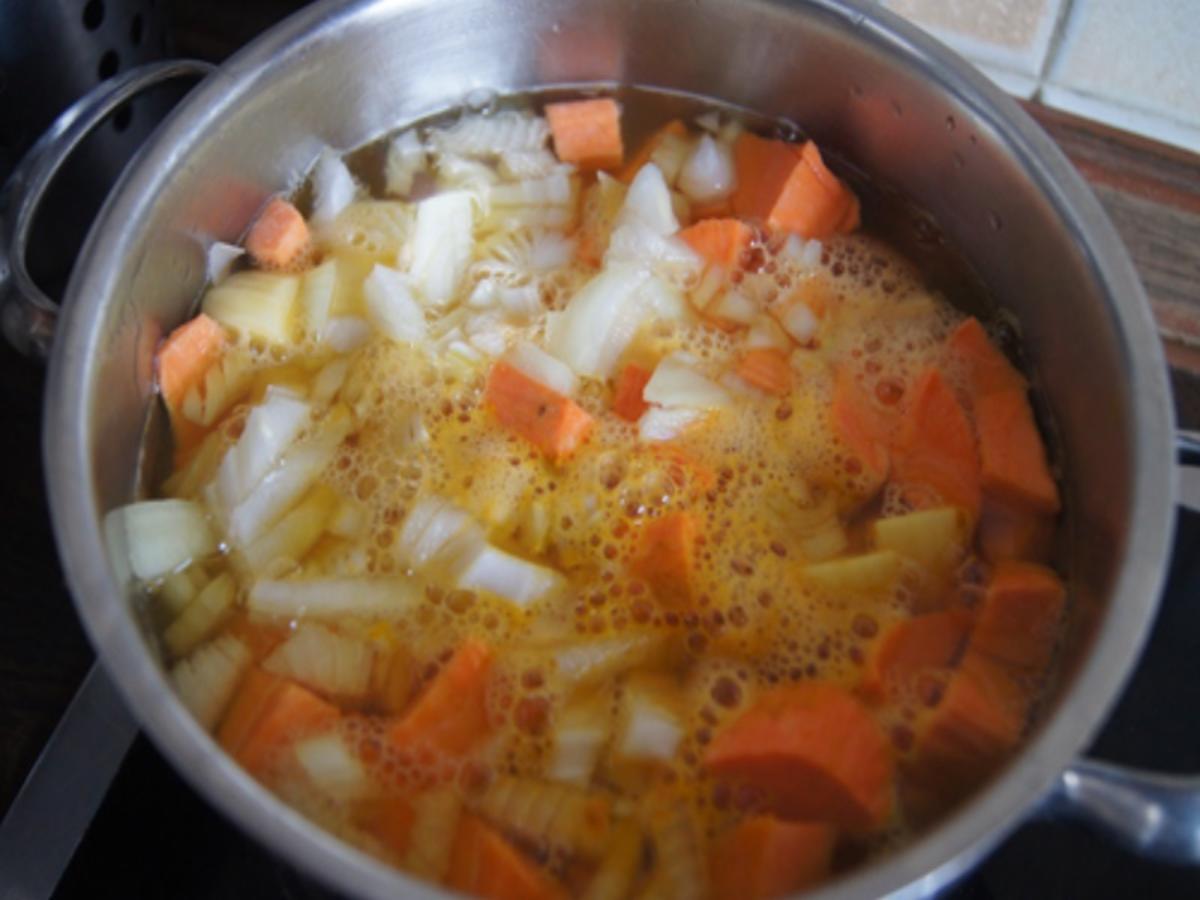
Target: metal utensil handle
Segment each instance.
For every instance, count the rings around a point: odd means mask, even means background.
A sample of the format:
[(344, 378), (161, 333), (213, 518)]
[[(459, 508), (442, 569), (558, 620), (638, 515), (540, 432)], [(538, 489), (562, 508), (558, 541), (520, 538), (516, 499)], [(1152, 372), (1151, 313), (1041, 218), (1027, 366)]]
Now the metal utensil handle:
[[(1047, 812), (1083, 821), (1099, 830), (1121, 845), (1141, 855), (1176, 864), (1200, 864), (1200, 776), (1172, 776), (1094, 760), (1081, 760), (1063, 771), (1047, 804)], [(1200, 514), (1200, 434), (1181, 430), (1175, 435), (1180, 479), (1179, 505)]]
[(49, 900), (108, 789), (137, 732), (136, 724), (100, 663), (93, 664), (0, 825), (0, 900)]
[(27, 271), (25, 257), (33, 221), (46, 190), (68, 157), (91, 132), (121, 105), (142, 92), (165, 81), (182, 77), (203, 77), (215, 69), (211, 64), (192, 60), (177, 60), (143, 65), (103, 83), (66, 109), (32, 147), (14, 170), (0, 193), (0, 300), (3, 331), (10, 342), (24, 354), (45, 358), (48, 354), (58, 313), (58, 304), (49, 298), (34, 282)]

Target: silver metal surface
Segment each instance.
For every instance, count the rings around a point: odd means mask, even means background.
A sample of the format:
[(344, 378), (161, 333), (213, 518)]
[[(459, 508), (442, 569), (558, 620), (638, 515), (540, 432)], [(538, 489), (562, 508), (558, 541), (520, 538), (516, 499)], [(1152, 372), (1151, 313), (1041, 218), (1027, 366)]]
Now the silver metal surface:
[(0, 900), (46, 900), (50, 898), (137, 733), (137, 725), (100, 663), (96, 663), (86, 676), (0, 824)]
[(55, 177), (81, 142), (120, 106), (139, 94), (165, 81), (182, 77), (200, 78), (214, 69), (208, 63), (183, 60), (148, 64), (106, 82), (81, 98), (60, 115), (13, 171), (0, 192), (0, 315), (5, 336), (16, 348), (29, 355), (47, 356), (59, 308), (32, 279), (27, 264), (31, 232), (42, 201)]
[(294, 186), (323, 146), (348, 149), (417, 117), (457, 104), (472, 88), (510, 91), (581, 82), (636, 84), (702, 95), (803, 124), (807, 132), (927, 208), (1023, 326), (1024, 342), (1058, 439), (1070, 525), (1065, 558), (1071, 585), (1071, 620), (1060, 679), (1048, 698), (1041, 721), (1018, 757), (969, 803), (916, 842), (811, 894), (820, 898), (927, 896), (959, 877), (1039, 803), (1098, 730), (1137, 659), (1156, 609), (1174, 522), (1173, 418), (1161, 345), (1130, 259), (1091, 192), (1047, 136), (1009, 99), (959, 58), (875, 4), (853, 0), (559, 0), (362, 0), (310, 6), (239, 53), (191, 94), (130, 167), (97, 220), (72, 278), (51, 364), (45, 421), (45, 455), (51, 505), (64, 566), (88, 631), (145, 730), (186, 779), (235, 821), (300, 867), (352, 895), (379, 898), (440, 895), (327, 835), (272, 797), (224, 755), (175, 700), (106, 555), (100, 525), (105, 513), (135, 496), (145, 425), (153, 405), (152, 356), (160, 335), (190, 314), (203, 283), (206, 242), (236, 239), (268, 194)]
[(1057, 788), (1047, 804), (1050, 812), (1080, 819), (1134, 852), (1172, 864), (1195, 864), (1200, 861), (1200, 777), (1163, 775), (1092, 761), (1084, 761), (1071, 766), (1060, 777)]

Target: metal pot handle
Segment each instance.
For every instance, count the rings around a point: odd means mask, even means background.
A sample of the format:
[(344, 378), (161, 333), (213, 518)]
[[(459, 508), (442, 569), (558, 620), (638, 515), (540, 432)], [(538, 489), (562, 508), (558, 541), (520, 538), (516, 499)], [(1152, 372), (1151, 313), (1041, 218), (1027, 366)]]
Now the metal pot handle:
[[(1046, 812), (1085, 822), (1136, 854), (1174, 864), (1200, 864), (1200, 776), (1169, 775), (1093, 760), (1081, 760), (1063, 771), (1047, 803)], [(1200, 433), (1181, 431), (1176, 434), (1180, 481), (1178, 505), (1200, 514)]]
[(13, 346), (27, 355), (44, 358), (49, 352), (59, 308), (34, 282), (27, 271), (25, 256), (32, 224), (46, 190), (68, 157), (90, 133), (122, 104), (144, 91), (166, 80), (183, 77), (204, 77), (216, 68), (212, 64), (194, 60), (175, 60), (144, 65), (104, 82), (66, 109), (32, 147), (13, 171), (0, 193), (0, 325)]

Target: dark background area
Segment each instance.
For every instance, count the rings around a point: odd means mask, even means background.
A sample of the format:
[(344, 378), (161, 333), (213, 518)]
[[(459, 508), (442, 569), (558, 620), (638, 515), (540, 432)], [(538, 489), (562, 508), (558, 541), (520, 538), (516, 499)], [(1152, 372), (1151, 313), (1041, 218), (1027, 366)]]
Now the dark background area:
[[(6, 415), (0, 500), (0, 812), (8, 806), (93, 659), (58, 568), (45, 500), (40, 454), (43, 365), (0, 345), (0, 403)], [(105, 896), (169, 898), (318, 896), (318, 892), (227, 823), (184, 784), (144, 739), (138, 740), (57, 893), (62, 898)], [(144, 0), (138, 3), (92, 0), (16, 3), (0, 0), (0, 27), (9, 30), (18, 6), (67, 9), (93, 38), (62, 51), (88, 55), (74, 81), (64, 76), (54, 89), (69, 95), (50, 111), (33, 112), (26, 95), (51, 96), (51, 84), (18, 79), (7, 69), (0, 78), (0, 176), (75, 91), (162, 53), (219, 61), (258, 33), (303, 4), (294, 0)], [(1200, 518), (1185, 515), (1181, 522), (1171, 582), (1149, 651), (1094, 750), (1106, 758), (1179, 772), (1200, 770), (1200, 567)], [(958, 900), (994, 898), (1179, 898), (1200, 896), (1200, 874), (1142, 862), (1072, 824), (1034, 820), (1018, 831), (973, 876), (950, 894)], [(1032, 111), (1093, 181), (1110, 212), (1136, 206), (1146, 218), (1118, 221), (1153, 297), (1162, 281), (1162, 235), (1177, 211), (1168, 197), (1155, 209), (1145, 209), (1145, 197), (1120, 177), (1135, 169), (1200, 199), (1200, 161), (1055, 114)], [(40, 223), (47, 252), (36, 262), (40, 282), (57, 296), (92, 212), (133, 147), (167, 100), (148, 99), (111, 123), (110, 140), (58, 188), (74, 227), (52, 211)], [(1182, 425), (1200, 427), (1200, 387), (1181, 349), (1173, 375)], [(1200, 259), (1200, 246), (1184, 244), (1184, 259)], [(22, 95), (22, 125), (17, 129), (16, 95)], [(1176, 264), (1170, 289), (1180, 286)], [(1194, 297), (1196, 281), (1183, 282)]]

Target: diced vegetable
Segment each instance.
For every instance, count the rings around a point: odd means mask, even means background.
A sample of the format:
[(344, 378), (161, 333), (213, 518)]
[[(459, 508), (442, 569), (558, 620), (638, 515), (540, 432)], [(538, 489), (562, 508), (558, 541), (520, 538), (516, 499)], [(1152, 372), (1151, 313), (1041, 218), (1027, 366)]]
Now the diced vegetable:
[(586, 439), (592, 427), (592, 417), (570, 398), (556, 392), (502, 360), (494, 365), (485, 390), (485, 401), (501, 425), (513, 431), (532, 444), (552, 460), (559, 461), (571, 456)]
[(978, 540), (982, 557), (990, 563), (998, 563), (1005, 560), (1020, 559), (1044, 563), (1051, 557), (1054, 523), (1050, 516), (1039, 514), (985, 496), (980, 517)]
[(639, 436), (642, 440), (656, 442), (671, 441), (678, 437), (691, 425), (703, 418), (705, 414), (703, 410), (684, 407), (674, 407), (664, 408), (654, 407), (647, 410), (638, 421)]
[(815, 886), (828, 878), (836, 835), (836, 830), (826, 824), (784, 822), (770, 816), (757, 815), (747, 818), (718, 838), (710, 850), (709, 865), (713, 900), (771, 900)]
[(242, 548), (242, 554), (248, 564), (258, 570), (299, 563), (322, 536), (330, 519), (337, 507), (338, 499), (335, 493), (324, 485), (319, 484), (310, 490), (296, 507), (284, 516), (259, 537)]
[(174, 330), (159, 349), (156, 358), (156, 371), (159, 390), (169, 410), (175, 413), (180, 410), (188, 393), (203, 384), (205, 376), (219, 362), (226, 343), (225, 331), (215, 320), (202, 313)]
[(418, 502), (409, 513), (398, 537), (397, 551), (402, 561), (418, 571), (434, 566), (455, 570), (463, 560), (473, 557), (483, 545), (482, 531), (466, 512), (440, 498), (430, 497)]
[(502, 152), (499, 157), (498, 168), (503, 177), (516, 180), (543, 177), (551, 174), (561, 165), (553, 153), (543, 148), (536, 150), (511, 150)]
[(651, 372), (645, 368), (634, 363), (629, 363), (622, 369), (617, 381), (613, 401), (613, 410), (616, 415), (630, 422), (637, 421), (649, 407), (643, 395), (644, 388), (651, 376)]
[(641, 863), (643, 850), (643, 837), (639, 828), (629, 822), (614, 827), (612, 838), (599, 866), (582, 894), (582, 900), (623, 900), (628, 894)]
[(578, 379), (569, 367), (555, 357), (551, 356), (531, 342), (521, 341), (514, 345), (505, 357), (504, 361), (535, 381), (560, 395), (571, 396), (577, 391)]
[(170, 674), (172, 683), (182, 703), (205, 729), (212, 729), (220, 719), (251, 660), (249, 648), (235, 637), (225, 635), (200, 647), (172, 667)]
[(572, 298), (564, 310), (548, 317), (546, 350), (570, 365), (578, 374), (607, 378), (641, 323), (643, 312), (637, 302), (639, 291), (649, 276), (638, 267), (627, 264), (614, 264), (608, 266), (583, 286)]
[(221, 241), (214, 241), (208, 249), (206, 273), (209, 283), (216, 284), (225, 279), (230, 273), (235, 262), (247, 253), (244, 248)]
[(388, 738), (393, 745), (399, 747), (425, 746), (448, 755), (457, 756), (467, 752), (490, 731), (487, 713), (486, 694), (492, 659), (492, 650), (480, 640), (470, 639), (461, 645), (405, 715), (388, 730)]
[(1010, 390), (975, 397), (974, 408), (979, 438), (982, 486), (989, 494), (1048, 515), (1056, 513), (1060, 507), (1058, 490), (1048, 466), (1045, 447), (1040, 437), (1029, 401), (1024, 391)]
[(185, 396), (180, 411), (189, 421), (205, 427), (211, 426), (240, 399), (250, 388), (252, 374), (249, 363), (240, 355), (229, 353), (208, 369), (201, 383), (192, 387)]
[(359, 797), (354, 805), (354, 823), (380, 842), (398, 860), (402, 860), (409, 852), (416, 816), (413, 804), (407, 797), (390, 795)]
[(464, 894), (496, 900), (560, 900), (566, 896), (566, 892), (533, 862), (525, 857), (502, 837), (475, 816), (468, 814), (461, 816), (454, 840), (446, 886)]
[(977, 519), (981, 501), (979, 457), (974, 436), (965, 412), (938, 369), (930, 368), (921, 375), (913, 389), (912, 401), (893, 446), (892, 456), (894, 479), (899, 484), (917, 491), (932, 489), (942, 502), (952, 504), (963, 510), (973, 522)]
[(605, 794), (568, 785), (531, 779), (500, 776), (494, 779), (478, 800), (478, 810), (489, 820), (532, 843), (560, 848), (594, 858), (602, 853), (608, 841), (611, 823), (611, 801)]
[(410, 615), (423, 596), (423, 585), (407, 578), (379, 578), (372, 579), (258, 580), (251, 587), (247, 601), (250, 612), (266, 618), (288, 620), (299, 618), (334, 623), (346, 617), (369, 619), (403, 619)]
[(650, 162), (638, 172), (629, 187), (616, 222), (617, 228), (635, 223), (643, 226), (653, 234), (663, 237), (675, 234), (679, 229), (679, 224), (672, 207), (671, 193), (659, 168)]
[(744, 132), (735, 140), (734, 149), (737, 187), (732, 196), (733, 210), (740, 216), (761, 219), (774, 228), (795, 232), (805, 238), (822, 238), (835, 233), (853, 231), (858, 225), (859, 207), (857, 198), (826, 167), (815, 143), (809, 140), (802, 147), (779, 140), (764, 139)]
[(308, 404), (286, 393), (268, 391), (265, 401), (253, 409), (247, 418), (242, 434), (235, 445), (227, 452), (218, 469), (215, 484), (215, 503), (222, 509), (231, 510), (244, 500), (263, 479), (284, 453), (295, 441), (309, 421), (311, 409)]
[(445, 876), (451, 865), (451, 859), (461, 815), (461, 803), (453, 788), (443, 787), (425, 791), (412, 802), (414, 819), (411, 830), (408, 849), (402, 860), (405, 868), (432, 881), (439, 881)]
[(559, 159), (586, 169), (610, 169), (621, 165), (624, 153), (621, 131), (620, 110), (616, 102), (610, 98), (591, 99), (547, 104), (544, 111), (550, 128), (555, 152)]
[(370, 789), (369, 779), (361, 762), (349, 751), (341, 737), (334, 732), (296, 742), (294, 752), (302, 770), (312, 784), (324, 793), (338, 800), (356, 799)]
[(753, 229), (737, 219), (729, 218), (702, 219), (679, 232), (679, 237), (710, 263), (732, 270), (739, 266), (743, 251), (747, 248), (754, 235)]
[(731, 195), (735, 186), (736, 176), (732, 154), (728, 145), (715, 140), (710, 136), (704, 135), (698, 141), (679, 173), (679, 187), (693, 201), (700, 203), (713, 203)]
[(956, 364), (962, 367), (969, 383), (971, 393), (977, 396), (1014, 390), (1019, 390), (1023, 393), (1027, 387), (1026, 381), (996, 346), (991, 341), (979, 321), (972, 317), (962, 322), (947, 340), (947, 348)]
[(223, 722), (218, 733), (218, 741), (242, 766), (254, 775), (261, 775), (294, 740), (329, 729), (339, 718), (338, 710), (302, 687), (256, 669), (251, 669)]
[(294, 339), (296, 326), (296, 301), (299, 284), (298, 276), (258, 271), (242, 271), (234, 274), (208, 291), (202, 305), (202, 313), (243, 335), (275, 344), (289, 343)]
[(561, 575), (552, 569), (532, 563), (507, 553), (491, 545), (486, 545), (465, 565), (456, 582), (460, 589), (488, 591), (521, 606), (526, 606), (560, 590), (565, 582)]
[(199, 566), (190, 566), (182, 570), (173, 572), (164, 577), (155, 594), (155, 598), (166, 613), (172, 618), (178, 615), (207, 583), (207, 577)]
[(641, 550), (632, 568), (634, 572), (648, 583), (660, 602), (669, 607), (690, 608), (694, 602), (695, 547), (698, 535), (697, 523), (691, 513), (682, 511), (668, 513), (646, 525), (640, 538)]
[(430, 131), (429, 142), (440, 152), (480, 158), (493, 158), (510, 151), (535, 151), (544, 147), (550, 135), (550, 128), (545, 119), (527, 112), (506, 110), (485, 115), (479, 114), (465, 115), (451, 126)]
[(395, 714), (405, 710), (411, 698), (417, 677), (417, 665), (411, 653), (402, 645), (393, 640), (375, 642), (368, 692), (369, 705), (374, 709), (384, 713)]
[(448, 191), (433, 196), (418, 204), (416, 223), (411, 244), (412, 262), (409, 270), (424, 302), (435, 307), (445, 306), (455, 294), (471, 255), (474, 209), (470, 194), (463, 191)]
[(127, 558), (133, 575), (147, 581), (161, 577), (195, 559), (210, 555), (217, 551), (217, 542), (200, 505), (184, 500), (171, 499), (142, 501), (115, 510), (109, 514), (111, 536), (120, 540), (123, 555)]
[(900, 575), (903, 563), (899, 555), (893, 550), (882, 550), (860, 555), (843, 557), (808, 565), (802, 571), (803, 580), (808, 584), (833, 594), (859, 594), (885, 592), (893, 586)]
[(669, 658), (667, 651), (669, 643), (665, 635), (654, 631), (633, 631), (614, 636), (571, 643), (561, 647), (554, 648), (551, 653), (558, 674), (571, 686), (580, 687), (595, 685), (632, 668)]
[(835, 378), (831, 412), (834, 431), (876, 483), (881, 486), (888, 476), (891, 464), (888, 447), (893, 426), (892, 416), (877, 406), (856, 381), (848, 369), (840, 368)]
[(684, 737), (686, 727), (682, 713), (682, 699), (678, 688), (667, 676), (639, 673), (628, 678), (623, 687), (622, 704), (612, 748), (613, 759), (617, 764), (668, 763), (673, 759)]
[(644, 166), (649, 163), (656, 152), (669, 139), (673, 139), (683, 142), (687, 139), (687, 129), (682, 121), (675, 119), (667, 123), (651, 135), (628, 160), (621, 169), (618, 175), (620, 181), (629, 183)]
[(321, 342), (337, 353), (349, 353), (360, 347), (370, 338), (371, 326), (365, 319), (353, 315), (329, 318), (321, 332)]
[(553, 780), (585, 787), (590, 780), (603, 748), (610, 736), (610, 703), (607, 696), (599, 693), (573, 699), (555, 716), (552, 757), (547, 769), (547, 776)]
[(872, 527), (875, 546), (880, 549), (892, 550), (918, 564), (927, 578), (943, 581), (949, 578), (965, 553), (969, 537), (967, 524), (961, 511), (954, 507), (940, 507), (876, 520)]
[(319, 625), (305, 622), (299, 625), (289, 638), (274, 650), (261, 664), (264, 670), (288, 677), (307, 687), (335, 700), (355, 702), (361, 701), (367, 695), (373, 666), (373, 655), (370, 647), (362, 640), (339, 634)]
[(752, 706), (716, 734), (704, 755), (704, 764), (715, 776), (757, 789), (768, 806), (788, 818), (827, 821), (857, 833), (871, 831), (886, 822), (892, 804), (892, 767), (890, 747), (880, 727), (852, 696), (840, 688), (817, 682), (807, 682), (767, 691)]
[(686, 807), (684, 798), (660, 790), (650, 798), (647, 816), (650, 834), (654, 842), (657, 869), (654, 877), (661, 880), (665, 896), (682, 900), (703, 900), (709, 893), (707, 868), (702, 856), (701, 836), (696, 832), (695, 822)]
[(684, 354), (676, 353), (663, 358), (656, 367), (650, 379), (643, 389), (643, 396), (646, 401), (666, 407), (685, 407), (695, 409), (717, 409), (731, 405), (731, 398), (721, 386), (697, 372), (694, 366), (698, 361)]
[(423, 310), (414, 298), (409, 279), (406, 274), (382, 265), (376, 265), (363, 284), (363, 291), (367, 304), (368, 312), (375, 327), (392, 340), (413, 343), (423, 341), (428, 333)]
[(223, 573), (205, 586), (166, 629), (163, 634), (164, 643), (173, 657), (178, 658), (187, 654), (214, 634), (228, 618), (232, 614), (236, 595), (236, 585), (229, 573)]
[(246, 236), (245, 247), (252, 260), (261, 268), (276, 269), (285, 269), (295, 262), (306, 250), (309, 242), (308, 226), (300, 212), (290, 203), (278, 197), (273, 197), (259, 214)]
[(996, 567), (979, 610), (970, 642), (971, 649), (1004, 665), (1039, 676), (1048, 666), (1056, 644), (1066, 600), (1066, 592), (1062, 581), (1050, 570), (1037, 564), (1007, 560)]
[(338, 154), (327, 148), (320, 155), (314, 167), (312, 175), (312, 189), (313, 193), (311, 221), (315, 225), (321, 226), (331, 222), (353, 201), (357, 192), (357, 187), (349, 170)]
[(961, 653), (971, 629), (971, 616), (961, 610), (947, 610), (918, 616), (900, 621), (888, 628), (872, 647), (863, 670), (861, 688), (866, 695), (874, 699), (898, 699), (906, 694), (911, 701), (919, 688), (918, 677), (931, 670), (946, 670), (954, 664)]
[(405, 196), (411, 191), (416, 174), (425, 168), (426, 160), (426, 151), (415, 129), (407, 129), (391, 141), (388, 146), (385, 163), (385, 171), (386, 193), (397, 196)]
[(792, 389), (793, 373), (786, 355), (781, 351), (771, 348), (754, 348), (744, 353), (735, 370), (738, 376), (755, 387), (769, 394), (782, 395), (789, 393)]
[[(662, 235), (640, 220), (620, 224), (611, 234), (604, 260), (606, 266), (634, 266), (678, 288), (683, 286), (702, 268), (702, 259), (684, 242), (676, 235)], [(639, 294), (643, 294), (646, 285), (642, 285)]]

